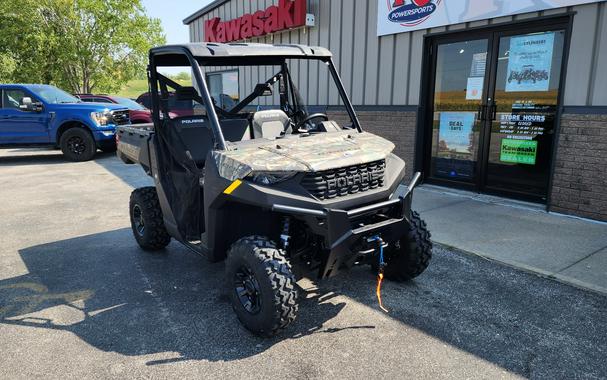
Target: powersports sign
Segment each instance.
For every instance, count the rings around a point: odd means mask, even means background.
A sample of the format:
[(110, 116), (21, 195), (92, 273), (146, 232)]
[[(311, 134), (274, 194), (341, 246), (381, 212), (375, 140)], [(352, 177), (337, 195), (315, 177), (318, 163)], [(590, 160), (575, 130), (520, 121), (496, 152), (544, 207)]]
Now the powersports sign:
[(278, 5), (273, 5), (264, 10), (260, 10), (250, 14), (245, 14), (238, 18), (226, 21), (222, 21), (218, 17), (205, 21), (204, 28), (204, 40), (207, 42), (219, 42), (223, 43), (258, 37), (280, 31), (294, 28), (304, 26), (306, 21), (306, 0), (279, 0)]
[(454, 24), (542, 10), (603, 1), (604, 0), (378, 0), (378, 18), (377, 35), (380, 36)]

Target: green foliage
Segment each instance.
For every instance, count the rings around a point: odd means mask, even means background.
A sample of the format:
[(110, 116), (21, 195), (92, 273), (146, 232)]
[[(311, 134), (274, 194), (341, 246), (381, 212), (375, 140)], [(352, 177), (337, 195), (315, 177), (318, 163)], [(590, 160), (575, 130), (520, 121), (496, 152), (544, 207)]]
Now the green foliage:
[[(148, 91), (148, 83), (147, 79), (133, 79), (123, 86), (120, 90), (116, 92), (116, 95), (128, 98), (136, 98), (143, 93)], [(191, 86), (192, 84), (191, 79), (177, 79), (171, 78), (181, 85), (186, 86)]]
[(35, 83), (51, 83), (73, 92), (113, 92), (118, 90), (131, 79), (144, 74), (147, 61), (147, 51), (154, 45), (163, 44), (165, 40), (159, 20), (147, 17), (140, 0), (19, 0), (0, 0), (0, 67), (0, 80), (5, 81)]
[(183, 71), (173, 75), (169, 75), (169, 78), (176, 81), (191, 81), (191, 74), (188, 72)]
[(16, 63), (13, 57), (9, 54), (0, 52), (0, 83), (6, 83), (12, 81), (13, 74), (16, 68)]

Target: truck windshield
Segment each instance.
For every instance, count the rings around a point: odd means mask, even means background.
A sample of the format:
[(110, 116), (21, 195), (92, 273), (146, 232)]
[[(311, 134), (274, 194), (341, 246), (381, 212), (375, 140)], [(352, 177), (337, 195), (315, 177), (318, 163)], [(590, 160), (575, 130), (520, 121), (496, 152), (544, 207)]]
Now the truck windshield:
[(48, 85), (40, 85), (38, 86), (32, 86), (31, 90), (37, 95), (47, 102), (52, 104), (73, 103), (77, 103), (81, 102), (79, 99), (60, 89), (56, 87)]
[(146, 108), (140, 104), (132, 100), (127, 98), (117, 97), (113, 97), (113, 98), (118, 104), (126, 106), (128, 109), (133, 110), (145, 110), (148, 108)]

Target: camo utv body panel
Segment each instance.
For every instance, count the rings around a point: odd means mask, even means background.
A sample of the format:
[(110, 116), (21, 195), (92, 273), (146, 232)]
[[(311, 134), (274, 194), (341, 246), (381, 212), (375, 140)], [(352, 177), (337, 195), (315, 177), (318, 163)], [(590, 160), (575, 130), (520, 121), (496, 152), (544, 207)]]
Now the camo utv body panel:
[(365, 132), (359, 133), (355, 131), (342, 131), (330, 133), (322, 133), (306, 137), (286, 139), (268, 140), (259, 140), (259, 144), (236, 144), (236, 149), (224, 151), (213, 151), (212, 155), (216, 163), (221, 176), (230, 180), (242, 179), (253, 171), (296, 172), (313, 172), (361, 164), (384, 159), (392, 152), (395, 146), (392, 142), (370, 133)]

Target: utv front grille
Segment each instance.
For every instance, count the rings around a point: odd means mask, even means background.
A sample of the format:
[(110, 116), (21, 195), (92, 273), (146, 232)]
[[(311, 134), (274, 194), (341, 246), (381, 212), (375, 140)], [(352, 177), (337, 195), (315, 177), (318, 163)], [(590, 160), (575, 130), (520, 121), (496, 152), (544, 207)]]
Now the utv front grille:
[(372, 162), (340, 168), (316, 172), (307, 173), (300, 184), (312, 195), (318, 199), (322, 200), (349, 195), (374, 189), (383, 186), (384, 182), (385, 160), (381, 160)]
[(129, 113), (128, 109), (123, 111), (112, 111), (112, 118), (115, 124), (118, 125), (122, 125), (129, 124), (130, 122)]

